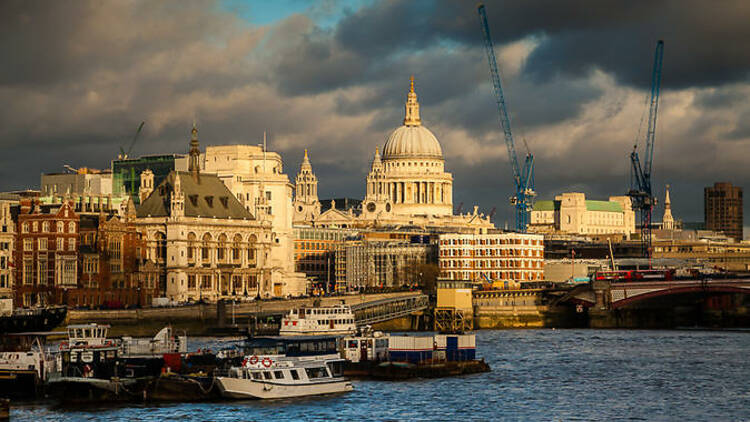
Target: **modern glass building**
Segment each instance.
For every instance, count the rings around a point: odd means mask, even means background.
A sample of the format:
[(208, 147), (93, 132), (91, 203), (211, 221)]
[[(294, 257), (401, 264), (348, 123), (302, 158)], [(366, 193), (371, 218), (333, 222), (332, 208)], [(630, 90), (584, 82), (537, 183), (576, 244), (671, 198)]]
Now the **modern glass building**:
[(148, 169), (154, 173), (154, 186), (158, 186), (170, 172), (176, 170), (181, 171), (185, 171), (187, 167), (187, 156), (179, 154), (168, 154), (164, 155), (150, 155), (137, 158), (112, 161), (112, 184), (113, 196), (130, 195), (135, 204), (139, 204), (140, 173)]

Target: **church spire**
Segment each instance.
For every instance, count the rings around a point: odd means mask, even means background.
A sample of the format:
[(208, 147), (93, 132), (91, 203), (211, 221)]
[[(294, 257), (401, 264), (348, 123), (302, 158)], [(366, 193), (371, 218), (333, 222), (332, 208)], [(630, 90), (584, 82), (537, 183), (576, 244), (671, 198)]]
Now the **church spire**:
[(195, 123), (193, 123), (193, 127), (191, 133), (191, 137), (189, 155), (189, 161), (188, 170), (192, 175), (195, 180), (198, 181), (200, 168), (199, 162), (200, 156), (200, 150), (197, 135), (198, 132)]
[(671, 212), (671, 202), (669, 190), (671, 185), (666, 185), (666, 192), (664, 206), (664, 214), (662, 220), (662, 228), (666, 230), (673, 230), (675, 227), (674, 223), (674, 219)]
[(413, 74), (410, 78), (410, 90), (407, 96), (407, 101), (405, 105), (405, 114), (404, 125), (409, 126), (420, 126), (421, 122), (419, 108), (419, 104), (417, 100), (417, 96), (414, 90), (414, 77)]

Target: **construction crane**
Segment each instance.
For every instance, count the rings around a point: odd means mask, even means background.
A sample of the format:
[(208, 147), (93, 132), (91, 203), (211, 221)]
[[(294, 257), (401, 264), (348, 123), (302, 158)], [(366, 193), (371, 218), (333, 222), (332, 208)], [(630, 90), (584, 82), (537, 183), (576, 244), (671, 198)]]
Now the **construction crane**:
[(648, 127), (646, 132), (645, 159), (642, 164), (637, 149), (637, 140), (630, 155), (631, 165), (631, 187), (628, 193), (632, 200), (634, 209), (640, 214), (642, 251), (645, 257), (650, 257), (651, 251), (651, 220), (653, 208), (657, 199), (653, 196), (651, 179), (655, 138), (662, 71), (664, 42), (660, 40), (656, 44), (651, 82)]
[(120, 149), (120, 153), (118, 157), (118, 159), (127, 159), (131, 152), (141, 132), (144, 125), (145, 125), (145, 121), (142, 121), (138, 127), (138, 128), (135, 134), (127, 151), (127, 153), (121, 146)]
[(508, 113), (504, 98), (499, 72), (484, 5), (480, 4), (477, 9), (483, 34), (486, 52), (490, 70), (490, 75), (499, 112), (500, 123), (503, 130), (507, 150), (513, 173), (514, 186), (516, 191), (514, 195), (509, 198), (516, 211), (516, 230), (520, 232), (526, 232), (529, 222), (529, 213), (532, 209), (536, 193), (534, 189), (534, 157), (528, 148), (523, 167), (520, 167), (517, 156)]

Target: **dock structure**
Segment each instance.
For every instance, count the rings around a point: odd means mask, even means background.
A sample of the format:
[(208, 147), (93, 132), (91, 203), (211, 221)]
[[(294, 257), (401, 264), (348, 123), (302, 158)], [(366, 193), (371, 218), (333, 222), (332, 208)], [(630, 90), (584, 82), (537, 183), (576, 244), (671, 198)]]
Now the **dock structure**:
[(473, 289), (473, 283), (468, 281), (452, 280), (439, 280), (437, 284), (437, 302), (434, 314), (434, 330), (440, 332), (449, 332), (451, 333), (469, 331), (473, 330), (474, 326), (474, 317), (472, 293)]
[(351, 307), (354, 313), (357, 326), (371, 325), (376, 323), (383, 322), (413, 314), (425, 310), (429, 307), (429, 296), (417, 292), (416, 294), (407, 296), (394, 297), (358, 304)]

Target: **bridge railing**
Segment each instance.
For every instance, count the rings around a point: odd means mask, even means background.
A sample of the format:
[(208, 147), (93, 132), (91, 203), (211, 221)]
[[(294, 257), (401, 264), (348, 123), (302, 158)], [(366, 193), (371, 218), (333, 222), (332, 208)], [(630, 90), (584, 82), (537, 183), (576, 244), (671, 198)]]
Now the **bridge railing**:
[(427, 295), (419, 294), (412, 296), (386, 299), (352, 306), (352, 310), (355, 314), (356, 325), (366, 325), (398, 318), (425, 309), (429, 306), (429, 299)]

